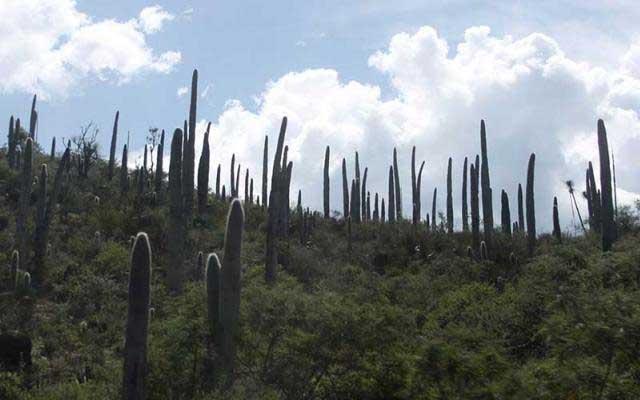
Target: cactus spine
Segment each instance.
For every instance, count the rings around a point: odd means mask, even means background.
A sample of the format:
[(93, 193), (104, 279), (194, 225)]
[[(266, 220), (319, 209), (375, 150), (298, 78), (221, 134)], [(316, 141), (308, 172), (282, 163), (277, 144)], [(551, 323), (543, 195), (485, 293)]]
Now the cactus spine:
[(147, 372), (147, 345), (149, 318), (151, 266), (151, 248), (146, 233), (138, 233), (134, 243), (131, 255), (131, 262), (129, 282), (128, 311), (124, 351), (123, 394), (123, 399), (146, 399), (146, 393), (145, 380)]
[(182, 269), (183, 251), (185, 231), (184, 208), (182, 189), (183, 189), (182, 178), (182, 165), (183, 133), (180, 129), (176, 129), (172, 137), (168, 187), (169, 191), (169, 227), (168, 236), (169, 258), (167, 278), (168, 280), (168, 286), (171, 292), (178, 293), (182, 291), (183, 272)]
[(331, 147), (327, 146), (325, 152), (323, 174), (323, 200), (324, 218), (330, 218), (330, 178), (329, 174), (330, 152), (330, 148)]
[(32, 176), (33, 142), (31, 138), (27, 138), (24, 153), (22, 164), (21, 185), (18, 209), (16, 220), (16, 236), (18, 245), (18, 249), (21, 255), (21, 268), (24, 269), (25, 259), (29, 253), (27, 248), (28, 244), (27, 221), (32, 190)]
[(395, 196), (395, 208), (396, 218), (399, 222), (402, 218), (402, 202), (401, 191), (397, 158), (397, 152), (394, 146), (393, 155), (393, 170), (394, 174)]
[(198, 202), (198, 211), (200, 215), (204, 214), (206, 210), (208, 193), (209, 181), (210, 152), (209, 143), (209, 134), (211, 123), (209, 121), (203, 140), (203, 145), (201, 155), (199, 160), (198, 173), (197, 198)]
[(510, 213), (509, 200), (506, 191), (502, 190), (501, 195), (501, 226), (503, 234), (511, 236), (511, 217)]
[(263, 159), (262, 182), (262, 208), (266, 210), (267, 208), (267, 200), (268, 196), (267, 192), (268, 188), (268, 182), (267, 184), (268, 178), (268, 137), (266, 134), (265, 137), (263, 155)]
[(529, 159), (527, 174), (526, 193), (526, 213), (528, 254), (532, 256), (535, 248), (536, 240), (536, 230), (535, 211), (534, 188), (535, 157), (535, 153), (532, 153)]
[(108, 165), (108, 179), (110, 182), (113, 177), (115, 165), (115, 158), (117, 139), (118, 126), (119, 116), (119, 111), (117, 111), (115, 116), (112, 134), (110, 149), (110, 155)]
[(467, 192), (467, 178), (468, 160), (465, 156), (463, 167), (462, 193), (462, 227), (464, 233), (469, 231), (468, 219)]
[(388, 192), (388, 222), (395, 222), (396, 217), (397, 213), (396, 212), (395, 195), (394, 174), (394, 170), (393, 166), (389, 166), (389, 178), (388, 185), (389, 183)]
[(479, 209), (479, 190), (478, 174), (479, 160), (477, 156), (475, 164), (472, 163), (470, 169), (470, 193), (471, 197), (470, 201), (471, 209), (471, 221), (472, 241), (472, 245), (474, 249), (478, 250), (480, 245), (480, 231), (479, 224), (480, 226)]
[(560, 242), (561, 242), (561, 232), (559, 219), (558, 206), (557, 197), (554, 196), (553, 205), (553, 231), (552, 233), (555, 238)]
[(614, 218), (614, 208), (612, 194), (612, 180), (610, 164), (608, 143), (606, 129), (603, 121), (599, 118), (598, 123), (598, 141), (600, 168), (601, 204), (601, 222), (602, 248), (605, 252), (611, 250), (612, 245), (616, 238), (616, 228)]
[(454, 223), (452, 191), (452, 160), (451, 156), (448, 160), (447, 177), (447, 230), (449, 234), (453, 234), (453, 227)]
[(161, 136), (160, 141), (157, 148), (157, 155), (155, 176), (154, 189), (157, 195), (160, 196), (162, 192), (163, 170), (163, 159), (164, 147), (165, 133), (164, 128), (161, 132)]
[(346, 161), (343, 157), (342, 164), (342, 172), (343, 194), (343, 215), (345, 219), (349, 216), (349, 204), (350, 206), (349, 197), (349, 189), (347, 177)]

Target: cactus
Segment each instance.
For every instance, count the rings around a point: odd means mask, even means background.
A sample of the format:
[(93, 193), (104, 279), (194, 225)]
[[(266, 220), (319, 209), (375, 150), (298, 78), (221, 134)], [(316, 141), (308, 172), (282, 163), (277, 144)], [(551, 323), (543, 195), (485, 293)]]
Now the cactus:
[(510, 236), (512, 235), (511, 228), (511, 220), (509, 202), (508, 196), (506, 192), (502, 189), (501, 196), (501, 225), (503, 234)]
[(426, 231), (429, 232), (431, 228), (430, 218), (430, 214), (428, 212), (426, 215), (425, 221), (426, 227)]
[(397, 213), (396, 210), (395, 197), (394, 172), (394, 167), (390, 165), (389, 169), (388, 194), (388, 220), (390, 223), (395, 221)]
[(483, 220), (485, 241), (488, 246), (490, 246), (494, 223), (493, 222), (492, 192), (491, 190), (489, 170), (487, 149), (485, 123), (484, 120), (481, 120), (481, 162), (482, 160), (480, 176), (481, 175), (480, 181), (482, 192), (482, 198)]
[(115, 157), (117, 141), (118, 124), (119, 118), (119, 111), (117, 111), (115, 116), (112, 134), (110, 149), (110, 155), (108, 165), (108, 179), (110, 182), (113, 177), (115, 165)]
[[(371, 192), (367, 191), (366, 202), (366, 220), (370, 220), (371, 218), (371, 214), (370, 193)], [(366, 173), (366, 170), (365, 171)]]
[(394, 174), (395, 196), (395, 208), (396, 218), (399, 222), (403, 218), (402, 210), (402, 202), (400, 182), (398, 165), (397, 160), (397, 152), (394, 146), (393, 155), (393, 170)]
[(221, 170), (221, 166), (219, 163), (217, 167), (216, 177), (215, 190), (215, 194), (216, 198), (220, 198), (221, 195), (220, 190), (220, 180)]
[(151, 261), (151, 250), (147, 233), (138, 233), (132, 249), (129, 282), (128, 309), (126, 328), (124, 351), (123, 384), (122, 389), (124, 399), (146, 399), (146, 391), (145, 382), (147, 371), (147, 346), (149, 317), (150, 295)]
[(432, 220), (431, 221), (432, 228), (435, 232), (437, 226), (436, 223), (436, 219), (437, 199), (437, 187), (435, 187), (433, 192), (432, 203), (432, 211), (431, 216)]
[(412, 151), (411, 168), (412, 190), (412, 202), (413, 206), (412, 221), (413, 225), (417, 225), (420, 221), (421, 209), (421, 180), (423, 169), (425, 164), (424, 160), (421, 165), (418, 173), (416, 177), (415, 160), (415, 153), (417, 147), (413, 146)]
[(374, 196), (374, 201), (373, 216), (373, 221), (375, 222), (379, 222), (380, 218), (379, 205), (378, 193), (376, 192)]
[(20, 262), (20, 256), (18, 250), (14, 250), (12, 253), (10, 271), (10, 290), (16, 290), (18, 285), (17, 278)]
[(236, 172), (236, 178), (234, 186), (235, 191), (235, 195), (234, 198), (239, 198), (239, 184), (240, 178), (241, 164), (238, 164)]
[(447, 177), (447, 230), (449, 234), (453, 234), (454, 218), (453, 210), (452, 187), (452, 159), (450, 156), (448, 160)]
[(464, 159), (463, 169), (462, 190), (462, 227), (464, 233), (469, 231), (468, 219), (467, 196), (467, 178), (468, 160), (466, 156)]
[(470, 246), (468, 246), (466, 252), (467, 256), (470, 260), (474, 260), (474, 256), (472, 247)]
[(230, 194), (231, 198), (236, 198), (237, 196), (236, 192), (237, 190), (235, 186), (235, 181), (236, 183), (235, 176), (235, 154), (232, 154), (232, 156), (230, 168)]
[(386, 215), (385, 204), (384, 198), (382, 199), (381, 200), (381, 209), (380, 222), (384, 224), (386, 219)]
[(157, 195), (161, 196), (162, 191), (163, 173), (163, 161), (164, 145), (165, 133), (164, 128), (161, 132), (161, 136), (160, 141), (157, 148), (157, 155), (155, 176), (154, 189)]
[(480, 257), (482, 261), (486, 261), (489, 259), (488, 255), (488, 251), (485, 240), (484, 242), (483, 240), (480, 245)]
[(229, 381), (233, 380), (236, 350), (235, 341), (239, 319), (240, 307), (241, 261), (242, 242), (244, 223), (244, 212), (240, 201), (236, 199), (232, 201), (227, 219), (221, 274), (220, 319), (221, 323), (220, 352), (223, 370), (227, 372)]
[(265, 279), (267, 283), (274, 283), (276, 279), (276, 271), (278, 256), (276, 244), (277, 238), (278, 219), (282, 201), (281, 189), (284, 173), (281, 169), (283, 147), (286, 133), (287, 118), (283, 117), (278, 139), (273, 165), (271, 181), (271, 189), (268, 204), (267, 229), (265, 267)]
[(593, 221), (590, 220), (590, 224), (592, 228), (595, 232), (600, 233), (602, 225), (602, 205), (600, 193), (597, 189), (592, 163), (590, 161), (588, 164), (588, 175), (590, 194), (592, 205)]
[(226, 201), (226, 192), (225, 185), (222, 186), (221, 199), (224, 201)]
[(330, 147), (326, 146), (324, 162), (323, 173), (323, 204), (324, 218), (330, 218), (330, 178), (329, 174), (330, 152)]
[(267, 198), (268, 182), (267, 184), (268, 178), (268, 137), (266, 134), (265, 137), (263, 155), (263, 159), (262, 182), (262, 208), (266, 210), (267, 208)]
[(558, 206), (557, 197), (554, 196), (553, 205), (553, 229), (552, 233), (554, 237), (559, 241), (557, 242), (561, 242), (561, 232), (559, 219)]
[(280, 206), (280, 231), (279, 236), (284, 239), (288, 238), (289, 225), (290, 203), (290, 185), (292, 173), (292, 168), (293, 164), (290, 160), (287, 165), (285, 169), (283, 169), (282, 184), (280, 187), (282, 191), (281, 196), (282, 202)]
[(479, 224), (480, 226), (479, 209), (479, 186), (478, 177), (479, 173), (478, 169), (479, 165), (479, 158), (477, 155), (475, 163), (472, 163), (470, 169), (470, 189), (471, 221), (472, 241), (472, 245), (474, 249), (478, 250), (480, 245), (480, 231)]
[(127, 144), (123, 145), (122, 163), (120, 173), (120, 192), (123, 194), (128, 192), (129, 187), (128, 166), (127, 167), (128, 159), (128, 155)]
[(352, 188), (351, 193), (351, 205), (350, 214), (353, 223), (359, 223), (361, 220), (361, 204), (362, 200), (360, 194), (361, 179), (359, 163), (359, 156), (357, 151), (355, 154), (355, 179), (354, 181), (355, 187)]
[(183, 277), (182, 265), (185, 230), (184, 207), (182, 190), (184, 186), (182, 182), (182, 167), (183, 133), (180, 129), (176, 129), (172, 137), (168, 187), (169, 193), (169, 222), (168, 241), (169, 253), (167, 277), (168, 282), (168, 286), (171, 292), (178, 293), (182, 291)]
[(349, 204), (350, 206), (349, 197), (349, 189), (347, 177), (346, 161), (343, 157), (342, 164), (342, 171), (343, 193), (343, 215), (345, 219), (349, 216)]
[(535, 210), (534, 187), (535, 157), (535, 153), (532, 153), (529, 159), (527, 174), (526, 193), (526, 212), (527, 234), (528, 253), (531, 257), (534, 252), (536, 241), (536, 231)]
[(617, 235), (614, 217), (614, 207), (612, 195), (612, 182), (608, 144), (606, 129), (603, 121), (599, 118), (597, 128), (600, 169), (601, 203), (601, 221), (602, 248), (605, 252), (611, 250), (612, 245), (615, 240)]
[(245, 189), (244, 196), (245, 204), (249, 202), (249, 169), (247, 168), (245, 172), (245, 176), (244, 189)]
[[(347, 219), (347, 235), (348, 247), (347, 247), (349, 258), (351, 258), (352, 254), (352, 221), (350, 215)], [(352, 183), (352, 187), (354, 186)]]
[(253, 204), (254, 195), (254, 191), (253, 189), (254, 185), (254, 181), (252, 177), (250, 180), (249, 198), (249, 204)]
[[(356, 200), (357, 194), (356, 194), (358, 191), (356, 181), (355, 179), (352, 179), (351, 184), (351, 193), (350, 200), (351, 198), (350, 209), (350, 216), (353, 217), (355, 213), (359, 212), (355, 209), (356, 205)], [(351, 221), (354, 222), (354, 218), (351, 218)]]
[(32, 178), (33, 142), (31, 138), (27, 138), (22, 163), (22, 171), (20, 179), (21, 184), (20, 187), (18, 210), (16, 218), (16, 237), (18, 245), (18, 249), (21, 255), (21, 268), (24, 269), (25, 258), (28, 256), (28, 244), (27, 221), (32, 189)]
[(55, 135), (52, 139), (52, 141), (50, 153), (50, 161), (52, 161), (55, 159), (56, 145), (56, 140)]
[[(188, 123), (188, 138), (187, 142), (183, 144), (185, 150), (183, 155), (182, 176), (184, 207), (184, 215), (186, 222), (190, 219), (193, 213), (194, 176), (195, 162), (195, 149), (197, 101), (198, 93), (197, 87), (198, 79), (198, 72), (195, 68), (192, 75), (190, 105)], [(186, 129), (183, 135), (187, 135)]]
[(360, 198), (361, 204), (361, 221), (365, 221), (368, 219), (367, 212), (367, 203), (366, 201), (367, 197), (366, 198), (368, 192), (366, 191), (367, 184), (368, 171), (368, 167), (365, 167), (364, 172), (363, 178), (361, 184), (361, 188), (360, 192), (361, 192)]
[(16, 147), (18, 134), (14, 129), (15, 124), (13, 115), (11, 116), (9, 122), (9, 127), (7, 141), (7, 155), (8, 163), (10, 168), (15, 168)]
[(33, 97), (30, 115), (29, 136), (35, 143), (36, 139), (36, 130), (37, 124), (38, 114), (35, 108), (36, 104), (37, 97), (35, 94)]
[[(208, 334), (207, 338), (208, 350), (205, 362), (205, 370), (211, 369), (206, 363), (214, 364), (214, 353), (220, 352), (221, 330), (220, 312), (221, 306), (221, 266), (218, 257), (214, 252), (208, 255), (206, 263), (205, 284), (207, 311), (207, 320)], [(215, 381), (214, 374), (205, 376), (211, 381)]]
[(524, 232), (525, 226), (524, 208), (523, 199), (523, 192), (521, 184), (518, 184), (518, 230)]
[(211, 122), (209, 122), (206, 129), (203, 140), (202, 150), (199, 161), (198, 170), (197, 200), (198, 204), (198, 211), (201, 216), (206, 212), (207, 200), (208, 196), (209, 178), (210, 155), (209, 140), (209, 135), (211, 124)]

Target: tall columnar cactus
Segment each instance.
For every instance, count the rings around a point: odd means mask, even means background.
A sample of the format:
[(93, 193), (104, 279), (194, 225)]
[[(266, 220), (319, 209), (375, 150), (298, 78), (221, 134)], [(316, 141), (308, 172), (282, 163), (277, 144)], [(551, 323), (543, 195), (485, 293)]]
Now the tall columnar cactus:
[[(347, 245), (348, 255), (350, 259), (352, 256), (352, 220), (350, 215), (347, 219)], [(354, 185), (352, 183), (352, 190)]]
[(326, 146), (324, 161), (323, 174), (323, 204), (324, 218), (330, 218), (330, 178), (329, 174), (330, 152), (330, 147)]
[(426, 162), (422, 161), (418, 174), (416, 176), (415, 159), (415, 154), (416, 148), (414, 145), (412, 149), (411, 168), (412, 190), (412, 203), (413, 207), (412, 220), (413, 225), (417, 225), (420, 221), (421, 211), (421, 180), (423, 169)]
[(524, 204), (523, 201), (523, 192), (521, 184), (519, 182), (518, 187), (518, 225), (519, 231), (520, 231), (524, 232), (525, 228)]
[(227, 374), (230, 383), (233, 379), (236, 350), (235, 340), (237, 335), (240, 310), (241, 266), (241, 257), (244, 222), (244, 212), (240, 201), (236, 199), (231, 203), (227, 221), (221, 272), (222, 281), (221, 286), (220, 316), (221, 328), (220, 355), (223, 369)]
[(463, 167), (462, 191), (462, 227), (464, 233), (469, 231), (468, 219), (467, 190), (467, 180), (468, 160), (465, 156)]
[(265, 279), (267, 283), (274, 283), (276, 279), (277, 264), (278, 260), (277, 245), (277, 238), (278, 220), (283, 199), (281, 187), (285, 172), (281, 169), (282, 163), (282, 156), (286, 131), (287, 122), (287, 118), (283, 117), (273, 162), (271, 182), (271, 187), (268, 204), (267, 229), (265, 267)]
[[(352, 216), (358, 211), (354, 209), (357, 206), (355, 206), (358, 189), (357, 190), (356, 180), (352, 178), (351, 185), (351, 192), (350, 200), (351, 198), (350, 209), (350, 216)], [(351, 218), (351, 222), (353, 222), (353, 218)]]
[[(216, 253), (210, 253), (207, 258), (206, 264), (205, 281), (206, 294), (207, 314), (208, 342), (211, 350), (219, 351), (221, 327), (220, 328), (221, 288), (222, 282), (220, 262)], [(213, 357), (210, 353), (208, 357)]]
[(158, 196), (161, 196), (162, 190), (163, 175), (164, 141), (165, 137), (165, 133), (164, 128), (161, 132), (160, 142), (157, 147), (157, 154), (154, 188), (155, 191)]
[(235, 198), (237, 197), (235, 183), (235, 154), (232, 154), (232, 156), (230, 168), (230, 194), (231, 198)]
[(128, 164), (128, 154), (127, 143), (123, 147), (122, 160), (122, 164), (120, 170), (120, 190), (122, 194), (127, 193), (129, 188)]
[(13, 169), (20, 169), (21, 163), (22, 150), (20, 149), (21, 141), (22, 131), (20, 118), (17, 118), (15, 122), (14, 131), (14, 145), (13, 143), (15, 153), (15, 157), (13, 165)]
[(553, 229), (552, 233), (555, 238), (560, 242), (561, 242), (561, 231), (559, 219), (558, 206), (557, 197), (554, 196), (553, 205)]
[(280, 188), (281, 192), (281, 200), (279, 216), (279, 229), (278, 236), (283, 239), (287, 239), (288, 235), (289, 227), (290, 203), (290, 184), (291, 180), (293, 163), (290, 160), (285, 167), (283, 166)]
[(487, 246), (491, 247), (491, 238), (493, 230), (493, 215), (492, 198), (487, 149), (485, 123), (483, 119), (481, 122), (481, 155), (482, 159), (481, 170), (481, 180), (480, 180), (482, 192), (482, 198), (483, 220), (485, 241)]
[(37, 97), (35, 94), (33, 97), (30, 115), (29, 137), (35, 142), (36, 140), (36, 131), (38, 116), (38, 114), (35, 107), (36, 107), (36, 103)]
[(194, 70), (192, 75), (190, 103), (188, 125), (188, 143), (183, 144), (185, 151), (183, 155), (183, 172), (182, 176), (184, 205), (184, 216), (187, 221), (192, 217), (193, 211), (195, 156), (196, 119), (198, 91), (197, 87), (198, 81), (198, 71)]
[(433, 192), (432, 203), (432, 211), (431, 215), (432, 221), (431, 220), (432, 228), (435, 232), (437, 226), (436, 221), (437, 200), (437, 187), (435, 187)]
[(383, 197), (381, 200), (381, 201), (380, 222), (384, 224), (386, 220), (386, 215), (385, 202)]
[(17, 138), (18, 136), (15, 130), (15, 125), (14, 118), (15, 117), (11, 116), (9, 122), (9, 127), (7, 141), (7, 155), (8, 163), (10, 168), (15, 168), (15, 162)]
[(254, 181), (252, 177), (250, 180), (249, 198), (249, 204), (253, 204), (254, 194)]
[(536, 241), (536, 230), (535, 211), (534, 188), (535, 157), (535, 153), (532, 153), (529, 159), (527, 174), (526, 193), (526, 212), (527, 234), (528, 252), (531, 257), (534, 252)]
[(403, 215), (402, 212), (402, 201), (400, 181), (399, 174), (399, 170), (397, 160), (397, 152), (394, 146), (393, 155), (393, 164), (395, 195), (395, 208), (396, 218), (398, 221), (402, 220)]
[(226, 192), (225, 185), (222, 185), (221, 198), (224, 201), (226, 201)]
[(349, 189), (347, 177), (346, 161), (343, 157), (342, 164), (342, 169), (343, 203), (343, 215), (345, 219), (349, 216), (349, 204), (350, 206), (349, 197)]
[(607, 135), (605, 126), (603, 121), (599, 118), (598, 123), (598, 143), (600, 167), (601, 203), (601, 223), (602, 247), (605, 252), (611, 250), (612, 244), (616, 239), (617, 235), (614, 217), (614, 208), (612, 192), (612, 178), (611, 173)]
[(109, 182), (113, 178), (115, 166), (115, 160), (117, 141), (118, 126), (119, 116), (119, 111), (117, 111), (115, 116), (112, 134), (110, 149), (110, 155), (108, 165), (108, 178)]
[(470, 172), (470, 190), (471, 220), (472, 242), (473, 249), (479, 250), (480, 242), (480, 231), (479, 224), (480, 226), (479, 209), (479, 190), (478, 173), (479, 161), (476, 155), (476, 164), (471, 163)]
[(147, 391), (145, 382), (147, 371), (147, 348), (149, 317), (151, 265), (151, 250), (147, 233), (138, 233), (132, 249), (129, 282), (128, 307), (124, 351), (124, 361), (122, 391), (123, 399), (132, 400), (139, 400), (146, 399)]
[(52, 142), (50, 152), (50, 161), (52, 161), (55, 159), (56, 147), (56, 140), (55, 135), (52, 139)]
[(370, 197), (370, 193), (371, 192), (367, 191), (366, 206), (366, 220), (370, 220), (371, 218), (371, 207), (370, 203), (371, 201)]
[(182, 189), (183, 189), (182, 178), (182, 165), (183, 133), (180, 129), (176, 129), (172, 137), (168, 187), (169, 195), (169, 222), (168, 241), (169, 253), (167, 274), (168, 286), (171, 292), (178, 293), (182, 291), (183, 281), (183, 253), (185, 230), (184, 207)]
[(593, 221), (589, 223), (595, 232), (600, 233), (602, 225), (602, 205), (600, 193), (597, 189), (593, 167), (591, 162), (589, 162), (588, 167), (588, 176), (589, 182), (590, 196), (592, 203)]
[(361, 202), (360, 191), (361, 179), (359, 163), (359, 156), (357, 151), (355, 154), (355, 181), (354, 179), (355, 187), (351, 191), (351, 209), (350, 214), (352, 218), (352, 223), (359, 223), (361, 219)]
[(397, 213), (396, 212), (395, 195), (394, 174), (394, 170), (393, 166), (389, 166), (388, 195), (388, 222), (395, 222), (396, 217)]
[(365, 167), (364, 172), (363, 178), (361, 184), (360, 193), (361, 193), (360, 197), (361, 205), (361, 220), (366, 222), (367, 218), (367, 205), (366, 201), (367, 189), (368, 167)]
[(239, 186), (240, 178), (241, 164), (238, 164), (236, 172), (236, 178), (234, 187), (235, 191), (235, 198), (239, 198)]
[(209, 139), (209, 135), (211, 124), (211, 122), (209, 122), (204, 136), (202, 150), (199, 161), (198, 170), (197, 201), (198, 199), (198, 213), (203, 216), (206, 211), (208, 194), (209, 180), (210, 154)]
[(261, 194), (262, 202), (262, 208), (266, 210), (267, 208), (267, 200), (268, 196), (267, 192), (268, 188), (268, 182), (267, 184), (268, 178), (268, 137), (266, 134), (265, 137), (263, 155), (263, 159), (262, 182), (262, 196)]
[(509, 204), (509, 200), (506, 191), (502, 190), (501, 195), (501, 226), (503, 234), (510, 236), (512, 235), (511, 228), (511, 217)]
[(17, 283), (18, 271), (20, 263), (20, 256), (18, 250), (14, 250), (12, 253), (10, 271), (10, 290), (17, 290)]
[(245, 191), (244, 192), (244, 196), (245, 204), (250, 202), (249, 201), (249, 169), (247, 168), (245, 172), (245, 178), (244, 187)]
[(373, 218), (374, 223), (375, 222), (379, 222), (380, 216), (379, 207), (379, 203), (378, 194), (376, 191), (374, 198)]
[(448, 160), (447, 177), (447, 230), (449, 234), (453, 234), (454, 218), (453, 210), (452, 187), (452, 160), (451, 156)]
[(16, 237), (18, 245), (18, 249), (21, 255), (21, 268), (24, 269), (24, 264), (28, 254), (28, 243), (27, 220), (29, 212), (29, 205), (31, 197), (33, 175), (32, 177), (33, 142), (31, 138), (27, 138), (22, 163), (22, 171), (20, 179), (21, 183), (20, 188), (18, 208), (16, 219)]
[(220, 184), (221, 168), (221, 164), (218, 164), (217, 168), (216, 177), (215, 190), (215, 194), (216, 198), (220, 198), (221, 195), (220, 190)]

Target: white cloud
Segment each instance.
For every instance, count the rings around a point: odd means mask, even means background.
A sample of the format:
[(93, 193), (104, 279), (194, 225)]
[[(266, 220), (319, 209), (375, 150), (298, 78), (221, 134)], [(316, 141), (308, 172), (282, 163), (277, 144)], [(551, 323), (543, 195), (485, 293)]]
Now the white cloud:
[(181, 98), (188, 94), (189, 90), (190, 89), (186, 86), (184, 86), (177, 89), (177, 93), (176, 93), (178, 98)]
[(296, 47), (306, 47), (307, 45), (306, 41), (300, 40), (296, 42)]
[(0, 91), (37, 93), (42, 100), (54, 96), (64, 96), (83, 79), (96, 77), (101, 80), (123, 83), (138, 75), (146, 73), (168, 73), (181, 61), (181, 53), (174, 51), (168, 51), (158, 55), (146, 43), (146, 34), (161, 26), (166, 17), (152, 17), (153, 13), (146, 12), (144, 17), (123, 22), (114, 20), (93, 21), (91, 17), (77, 10), (75, 0), (8, 0), (0, 3), (0, 17), (4, 22), (0, 27), (0, 75), (4, 76), (0, 84)]
[(169, 13), (160, 6), (158, 4), (153, 6), (146, 7), (140, 12), (138, 20), (144, 33), (151, 34), (160, 31), (165, 21), (172, 21), (175, 17)]
[(212, 90), (212, 85), (210, 84), (206, 84), (200, 95), (201, 98), (205, 98), (209, 95), (211, 90)]
[[(503, 189), (509, 193), (512, 216), (516, 216), (517, 183), (525, 184), (527, 163), (530, 153), (536, 152), (536, 206), (539, 225), (543, 231), (550, 228), (553, 195), (560, 200), (562, 224), (571, 224), (571, 209), (564, 181), (573, 178), (579, 191), (584, 190), (584, 170), (591, 159), (598, 174), (597, 142), (595, 132), (597, 118), (604, 118), (608, 128), (610, 145), (615, 154), (620, 203), (637, 197), (640, 191), (635, 160), (640, 149), (640, 83), (632, 73), (630, 57), (620, 60), (619, 68), (605, 70), (568, 58), (553, 38), (536, 33), (519, 38), (492, 36), (488, 27), (474, 27), (465, 31), (464, 38), (454, 49), (431, 27), (422, 27), (417, 32), (394, 35), (386, 49), (377, 52), (369, 58), (369, 64), (389, 78), (394, 93), (383, 96), (379, 87), (354, 81), (342, 82), (337, 71), (330, 69), (313, 69), (289, 73), (270, 83), (257, 98), (255, 111), (248, 109), (238, 100), (228, 101), (224, 112), (214, 120), (211, 137), (212, 158), (211, 177), (213, 186), (217, 163), (223, 163), (223, 181), (228, 184), (231, 153), (259, 181), (261, 176), (262, 148), (265, 133), (269, 135), (272, 158), (281, 116), (289, 116), (286, 144), (290, 146), (289, 157), (294, 163), (291, 200), (301, 188), (304, 203), (321, 210), (323, 147), (331, 144), (331, 209), (341, 210), (341, 158), (346, 157), (349, 164), (349, 178), (353, 177), (354, 151), (359, 150), (362, 169), (369, 167), (368, 188), (387, 198), (387, 170), (392, 160), (392, 147), (398, 148), (405, 215), (410, 215), (410, 157), (412, 144), (417, 146), (417, 159), (426, 161), (422, 196), (423, 212), (430, 211), (433, 187), (439, 187), (438, 210), (445, 210), (444, 199), (447, 157), (453, 157), (455, 215), (460, 218), (460, 193), (462, 165), (465, 156), (472, 160), (479, 151), (479, 121), (486, 119), (495, 219), (499, 222), (500, 208), (499, 193)], [(582, 212), (586, 214), (586, 204), (580, 199)], [(206, 125), (200, 121), (199, 132)]]

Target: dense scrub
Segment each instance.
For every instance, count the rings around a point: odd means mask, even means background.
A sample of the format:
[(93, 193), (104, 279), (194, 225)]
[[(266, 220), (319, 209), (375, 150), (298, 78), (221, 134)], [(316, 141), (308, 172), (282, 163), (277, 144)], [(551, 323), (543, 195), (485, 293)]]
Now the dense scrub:
[[(260, 206), (245, 204), (240, 325), (235, 384), (223, 393), (204, 384), (213, 372), (205, 367), (207, 324), (206, 298), (202, 272), (196, 267), (197, 252), (222, 252), (228, 202), (210, 195), (204, 215), (196, 215), (188, 232), (183, 269), (188, 279), (181, 295), (171, 295), (166, 288), (169, 209), (159, 198), (134, 193), (120, 194), (119, 182), (106, 180), (107, 164), (99, 159), (86, 178), (70, 174), (63, 187), (60, 204), (52, 221), (42, 283), (13, 293), (9, 290), (11, 254), (15, 246), (15, 215), (18, 204), (19, 175), (0, 158), (0, 266), (3, 294), (0, 298), (0, 333), (24, 333), (32, 339), (32, 364), (0, 373), (0, 399), (111, 399), (120, 397), (131, 239), (139, 230), (148, 233), (153, 253), (147, 387), (149, 398), (363, 399), (640, 399), (640, 227), (637, 210), (621, 209), (617, 220), (620, 237), (609, 253), (602, 254), (596, 234), (559, 240), (542, 235), (531, 258), (523, 234), (507, 235), (495, 230), (492, 260), (480, 261), (467, 255), (472, 233), (447, 234), (445, 225), (429, 231), (408, 221), (384, 225), (374, 222), (353, 225), (351, 242), (347, 237), (347, 226), (341, 219), (314, 218), (314, 228), (300, 245), (298, 211), (291, 211), (289, 240), (279, 249), (289, 262), (272, 285), (264, 282), (266, 212)], [(34, 166), (48, 158), (37, 150)], [(35, 193), (30, 200), (34, 206), (38, 199)], [(53, 172), (56, 161), (48, 163)]]

